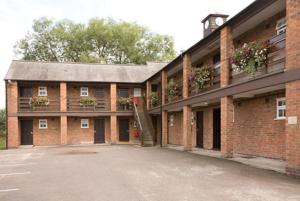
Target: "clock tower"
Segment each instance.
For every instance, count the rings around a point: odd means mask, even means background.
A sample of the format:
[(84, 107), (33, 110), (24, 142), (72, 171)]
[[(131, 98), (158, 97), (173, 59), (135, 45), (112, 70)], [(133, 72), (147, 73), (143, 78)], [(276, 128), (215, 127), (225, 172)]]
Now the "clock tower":
[(226, 21), (228, 17), (228, 15), (220, 14), (209, 14), (207, 17), (202, 20), (204, 33), (204, 37), (208, 36), (211, 33), (215, 30), (220, 26), (224, 24)]

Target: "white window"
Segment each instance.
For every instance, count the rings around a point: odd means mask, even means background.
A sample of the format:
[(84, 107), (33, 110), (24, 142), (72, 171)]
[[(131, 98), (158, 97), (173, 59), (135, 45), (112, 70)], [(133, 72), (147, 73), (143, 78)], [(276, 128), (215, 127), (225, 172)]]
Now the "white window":
[(38, 87), (38, 96), (47, 96), (47, 87), (43, 87), (42, 86)]
[(48, 128), (47, 125), (47, 120), (45, 119), (40, 119), (39, 122), (39, 129), (47, 129)]
[(87, 119), (81, 119), (81, 128), (89, 128), (89, 120)]
[(276, 24), (277, 35), (279, 35), (285, 33), (286, 33), (286, 20), (287, 19), (283, 18), (279, 20), (278, 20)]
[(80, 96), (88, 96), (88, 87), (81, 87), (80, 90)]
[(276, 119), (285, 119), (286, 117), (286, 102), (285, 98), (281, 98), (277, 99), (277, 112)]
[(134, 88), (134, 97), (141, 97), (141, 88)]

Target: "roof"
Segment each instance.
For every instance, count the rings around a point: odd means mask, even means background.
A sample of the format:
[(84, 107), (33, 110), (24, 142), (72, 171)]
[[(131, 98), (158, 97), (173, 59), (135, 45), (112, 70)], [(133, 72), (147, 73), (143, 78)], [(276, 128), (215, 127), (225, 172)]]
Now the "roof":
[(145, 81), (153, 75), (162, 69), (168, 63), (154, 63), (150, 62), (145, 65), (126, 65), (104, 64), (75, 63), (42, 62), (30, 61), (14, 60), (11, 64), (9, 69), (5, 77), (5, 80), (34, 81), (55, 81), (78, 82), (105, 82), (128, 83), (141, 83)]

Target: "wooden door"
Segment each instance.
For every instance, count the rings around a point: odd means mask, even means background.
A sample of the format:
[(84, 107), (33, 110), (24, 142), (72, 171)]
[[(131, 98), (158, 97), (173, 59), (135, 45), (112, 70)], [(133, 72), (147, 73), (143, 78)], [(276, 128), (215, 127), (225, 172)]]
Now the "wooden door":
[(33, 145), (33, 120), (21, 120), (21, 145)]
[(196, 113), (196, 121), (197, 119), (196, 126), (196, 134), (197, 132), (196, 141), (196, 146), (200, 148), (203, 148), (203, 130), (204, 132), (203, 127), (203, 111), (200, 111)]
[(218, 108), (213, 110), (213, 148), (219, 150), (220, 150), (221, 146), (221, 113), (220, 108)]
[(119, 119), (119, 141), (121, 141), (128, 142), (129, 140), (129, 119)]
[(94, 122), (94, 143), (105, 143), (105, 123), (104, 119), (95, 119)]

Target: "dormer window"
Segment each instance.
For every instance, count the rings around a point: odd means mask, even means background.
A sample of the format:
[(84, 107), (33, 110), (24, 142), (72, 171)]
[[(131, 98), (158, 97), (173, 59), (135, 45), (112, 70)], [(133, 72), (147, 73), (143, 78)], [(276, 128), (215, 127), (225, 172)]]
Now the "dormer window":
[(47, 96), (47, 87), (41, 86), (39, 87), (38, 88), (38, 96)]
[(88, 87), (81, 87), (80, 90), (80, 96), (88, 96)]

